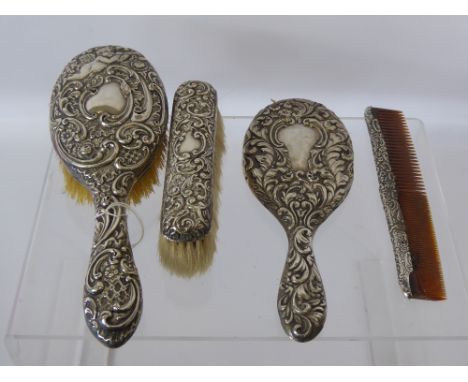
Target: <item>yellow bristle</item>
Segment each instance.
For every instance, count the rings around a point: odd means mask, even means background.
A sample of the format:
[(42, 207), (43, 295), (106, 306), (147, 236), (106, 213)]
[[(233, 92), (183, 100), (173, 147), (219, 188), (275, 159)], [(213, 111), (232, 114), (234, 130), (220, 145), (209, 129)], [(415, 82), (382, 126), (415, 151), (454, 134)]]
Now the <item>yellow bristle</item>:
[(160, 141), (157, 146), (153, 161), (152, 162), (148, 169), (142, 177), (141, 176), (132, 189), (129, 196), (130, 201), (134, 204), (140, 203), (141, 199), (149, 196), (153, 191), (155, 186), (159, 185), (159, 174), (160, 170), (164, 167), (165, 159), (166, 136), (167, 135), (163, 134)]
[[(161, 140), (158, 144), (152, 163), (150, 165), (143, 175), (138, 179), (131, 191), (129, 197), (129, 201), (134, 204), (138, 204), (145, 197), (149, 196), (153, 191), (154, 186), (159, 184), (159, 171), (164, 167), (165, 151), (166, 139), (165, 135), (161, 135)], [(93, 198), (91, 192), (72, 176), (64, 164), (60, 162), (64, 178), (65, 188), (66, 193), (79, 204), (93, 204)]]
[(172, 273), (178, 276), (188, 278), (206, 272), (211, 265), (216, 251), (216, 239), (218, 228), (218, 213), (220, 201), (222, 157), (225, 150), (225, 144), (224, 127), (222, 117), (219, 111), (217, 111), (217, 121), (215, 137), (214, 170), (214, 174), (212, 195), (213, 199), (211, 228), (208, 234), (200, 240), (193, 242), (177, 242), (166, 239), (164, 236), (160, 235), (159, 244), (159, 255), (161, 264)]
[(60, 164), (62, 171), (64, 179), (66, 193), (79, 204), (92, 204), (93, 200), (92, 195), (86, 188), (71, 175), (64, 163), (60, 161)]

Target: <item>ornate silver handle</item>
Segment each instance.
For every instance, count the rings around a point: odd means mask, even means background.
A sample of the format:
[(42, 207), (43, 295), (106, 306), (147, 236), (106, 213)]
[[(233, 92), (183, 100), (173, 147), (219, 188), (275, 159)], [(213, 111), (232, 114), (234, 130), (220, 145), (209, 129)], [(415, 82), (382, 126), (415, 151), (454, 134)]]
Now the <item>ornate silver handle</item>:
[(289, 246), (287, 258), (280, 285), (277, 304), (282, 326), (289, 337), (300, 342), (309, 341), (319, 334), (324, 325), (326, 317), (326, 299), (321, 277), (317, 267), (311, 246), (311, 240), (314, 233), (308, 228), (303, 226), (295, 229), (288, 234)]
[(89, 328), (98, 340), (110, 347), (117, 347), (123, 345), (133, 334), (138, 324), (142, 309), (142, 296), (141, 285), (132, 252), (128, 236), (126, 212), (120, 201), (116, 199), (108, 204), (95, 200), (96, 213), (96, 222), (93, 247), (84, 287), (84, 309), (85, 319)]

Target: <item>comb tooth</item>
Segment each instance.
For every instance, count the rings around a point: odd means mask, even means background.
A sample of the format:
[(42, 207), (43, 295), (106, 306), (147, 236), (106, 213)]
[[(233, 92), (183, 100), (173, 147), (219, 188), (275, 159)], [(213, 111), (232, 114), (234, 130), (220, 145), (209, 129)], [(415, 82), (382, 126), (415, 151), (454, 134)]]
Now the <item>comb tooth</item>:
[(414, 297), (438, 300), (445, 299), (445, 290), (442, 278), (442, 272), (436, 239), (430, 214), (430, 209), (425, 195), (418, 192), (404, 191), (400, 191), (398, 197), (401, 209), (404, 217), (413, 266), (415, 270), (410, 277), (411, 287)]
[(446, 298), (443, 276), (437, 243), (425, 187), (417, 156), (404, 115), (398, 111), (372, 108), (372, 112), (379, 123), (386, 146), (391, 169), (395, 179), (395, 183), (398, 195), (398, 200), (405, 222), (410, 252), (414, 270), (410, 276), (410, 281), (412, 293), (412, 297), (417, 298), (436, 300), (442, 300)]

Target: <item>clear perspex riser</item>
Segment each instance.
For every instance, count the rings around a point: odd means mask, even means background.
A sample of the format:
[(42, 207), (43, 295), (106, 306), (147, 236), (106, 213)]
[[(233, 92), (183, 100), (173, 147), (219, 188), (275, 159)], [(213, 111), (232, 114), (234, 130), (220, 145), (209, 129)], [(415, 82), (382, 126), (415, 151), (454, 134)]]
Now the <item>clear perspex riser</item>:
[[(408, 120), (428, 191), (443, 266), (448, 300), (437, 302), (405, 299), (399, 288), (391, 243), (379, 194), (376, 172), (366, 125), (363, 118), (341, 118), (352, 137), (355, 156), (355, 177), (349, 196), (318, 230), (312, 243), (326, 291), (328, 310), (324, 329), (316, 339), (307, 343), (295, 343), (284, 335), (277, 312), (276, 301), (279, 282), (287, 252), (287, 238), (280, 224), (256, 199), (244, 179), (242, 164), (242, 145), (251, 117), (225, 117), (226, 151), (223, 162), (221, 202), (217, 243), (218, 249), (212, 266), (206, 274), (190, 279), (182, 279), (171, 275), (160, 266), (157, 251), (162, 185), (158, 186), (153, 194), (135, 209), (144, 222), (144, 239), (133, 249), (143, 288), (143, 313), (138, 329), (129, 342), (119, 349), (109, 350), (92, 337), (85, 323), (82, 310), (82, 294), (85, 273), (89, 258), (94, 226), (93, 207), (86, 205), (78, 205), (66, 195), (57, 156), (52, 154), (45, 180), (29, 249), (5, 341), (14, 362), (18, 364), (204, 364), (304, 365), (377, 364), (466, 364), (468, 360), (468, 303), (467, 288), (451, 238), (444, 200), (422, 122), (415, 119)], [(130, 238), (135, 241), (139, 233), (138, 221), (129, 213)]]

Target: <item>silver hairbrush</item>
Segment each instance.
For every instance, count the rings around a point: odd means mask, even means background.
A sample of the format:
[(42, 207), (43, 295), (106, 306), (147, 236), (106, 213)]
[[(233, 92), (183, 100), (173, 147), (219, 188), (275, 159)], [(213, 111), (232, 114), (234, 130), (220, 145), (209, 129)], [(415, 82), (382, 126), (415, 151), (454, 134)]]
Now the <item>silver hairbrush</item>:
[(116, 46), (105, 46), (90, 49), (73, 58), (65, 68), (55, 84), (51, 100), (50, 119), (50, 131), (53, 145), (68, 172), (91, 193), (96, 212), (95, 232), (90, 261), (85, 281), (83, 307), (87, 325), (96, 338), (108, 347), (118, 347), (127, 341), (136, 330), (142, 310), (142, 294), (140, 281), (133, 257), (127, 229), (126, 206), (136, 183), (154, 169), (155, 159), (162, 148), (167, 122), (167, 101), (162, 82), (151, 64), (139, 53), (133, 50)]

